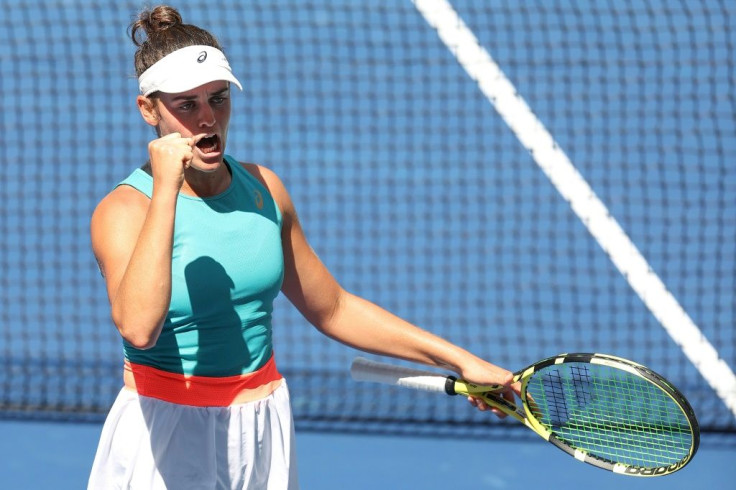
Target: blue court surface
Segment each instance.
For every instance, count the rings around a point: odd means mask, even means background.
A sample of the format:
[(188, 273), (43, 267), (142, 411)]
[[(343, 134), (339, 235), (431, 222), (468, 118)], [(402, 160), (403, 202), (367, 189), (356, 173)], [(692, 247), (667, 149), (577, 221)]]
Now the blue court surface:
[[(417, 489), (429, 490), (450, 489), (570, 488), (580, 485), (592, 485), (595, 490), (618, 489), (637, 490), (700, 488), (712, 490), (731, 489), (736, 478), (736, 443), (711, 435), (704, 435), (696, 458), (684, 469), (676, 474), (657, 478), (637, 478), (615, 475), (578, 462), (543, 441), (465, 440), (416, 437), (390, 437), (313, 433), (297, 433), (301, 487), (306, 490)], [(94, 453), (101, 426), (97, 424), (79, 424), (14, 421), (0, 421), (0, 479), (3, 488), (16, 490), (53, 488), (59, 490), (85, 489), (87, 475)]]

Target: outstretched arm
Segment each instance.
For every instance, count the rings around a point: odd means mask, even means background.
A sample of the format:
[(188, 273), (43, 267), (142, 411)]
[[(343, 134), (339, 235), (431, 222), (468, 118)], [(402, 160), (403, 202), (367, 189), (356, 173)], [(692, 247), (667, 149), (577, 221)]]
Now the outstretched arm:
[(283, 292), (308, 321), (324, 334), (342, 343), (363, 351), (450, 369), (469, 381), (481, 384), (500, 384), (508, 386), (512, 378), (511, 372), (483, 360), (464, 349), (404, 320), (373, 303), (348, 292), (341, 287), (309, 245), (300, 224), (292, 202), (281, 181), (271, 171), (259, 169), (264, 181), (282, 210), (283, 220), (282, 240), (284, 249), (285, 269)]

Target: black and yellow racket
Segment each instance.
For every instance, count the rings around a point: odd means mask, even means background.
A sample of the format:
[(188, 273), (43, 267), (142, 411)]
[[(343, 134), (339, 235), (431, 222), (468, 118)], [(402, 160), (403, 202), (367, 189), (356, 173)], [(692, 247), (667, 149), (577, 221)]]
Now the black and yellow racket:
[(514, 374), (514, 382), (521, 382), (521, 408), (501, 397), (498, 386), (478, 386), (450, 376), (356, 358), (350, 368), (354, 380), (379, 382), (423, 390), (444, 392), (450, 395), (471, 395), (477, 397), (527, 426), (543, 438), (580, 461), (620, 474), (649, 477), (670, 474), (684, 467), (696, 453), (699, 443), (699, 426), (693, 410), (687, 400), (670, 382), (646, 367), (628, 360), (609, 355), (577, 353), (546, 358)]

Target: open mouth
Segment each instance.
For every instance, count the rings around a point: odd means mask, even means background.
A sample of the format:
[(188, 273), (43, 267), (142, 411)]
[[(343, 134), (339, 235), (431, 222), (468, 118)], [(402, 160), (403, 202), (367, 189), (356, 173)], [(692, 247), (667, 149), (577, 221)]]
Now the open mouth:
[(201, 139), (196, 143), (197, 148), (199, 148), (202, 153), (206, 154), (210, 153), (214, 153), (220, 151), (220, 138), (216, 135), (211, 135), (213, 136), (208, 136)]

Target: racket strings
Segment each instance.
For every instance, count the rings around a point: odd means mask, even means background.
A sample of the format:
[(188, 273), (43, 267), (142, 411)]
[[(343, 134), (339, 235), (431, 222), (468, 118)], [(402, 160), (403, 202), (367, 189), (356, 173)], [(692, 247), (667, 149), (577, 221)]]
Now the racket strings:
[(584, 451), (593, 456), (624, 464), (648, 467), (656, 467), (673, 464), (687, 456), (692, 445), (692, 435), (686, 418), (675, 402), (663, 391), (651, 383), (630, 373), (605, 366), (580, 363), (566, 363), (539, 371), (528, 383), (527, 391), (534, 401), (535, 413), (542, 424), (570, 446)]

